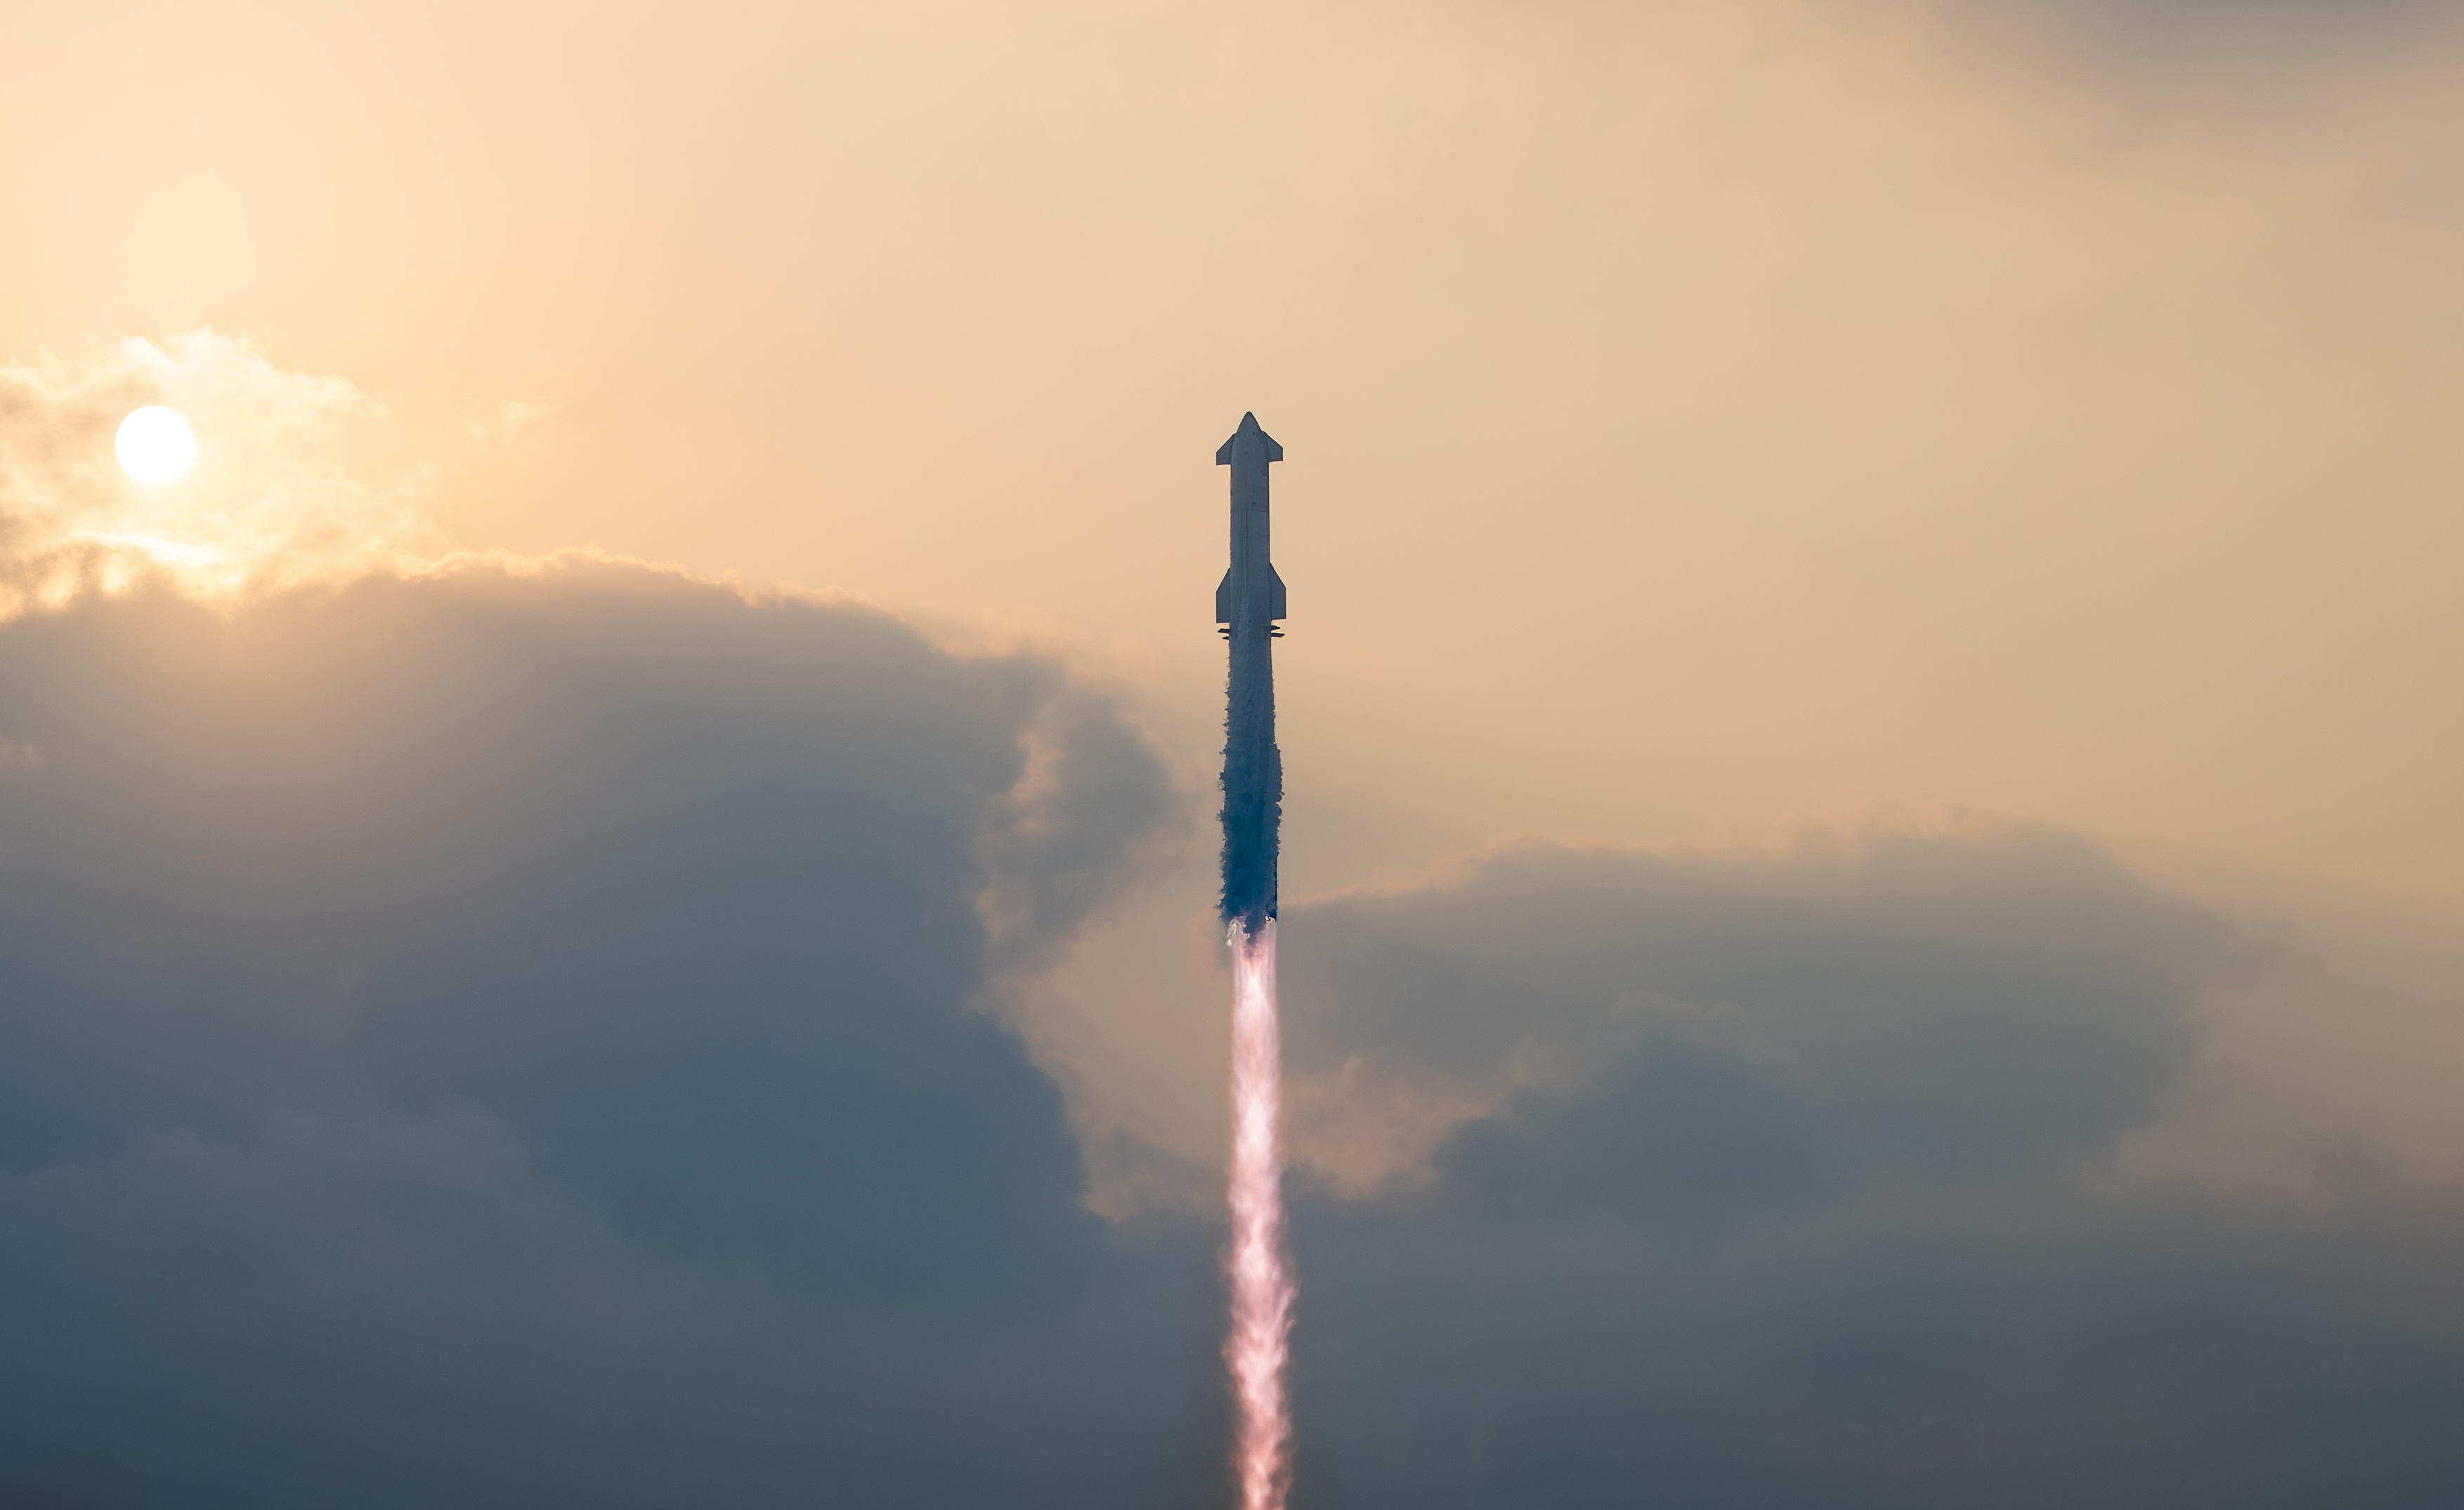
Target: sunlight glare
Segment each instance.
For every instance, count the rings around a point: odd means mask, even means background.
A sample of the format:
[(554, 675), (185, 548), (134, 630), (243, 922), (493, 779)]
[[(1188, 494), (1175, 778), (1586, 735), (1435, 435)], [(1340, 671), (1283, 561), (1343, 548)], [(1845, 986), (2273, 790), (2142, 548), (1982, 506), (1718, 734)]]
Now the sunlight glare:
[(196, 456), (196, 440), (187, 421), (177, 411), (159, 405), (144, 405), (127, 415), (117, 432), (116, 452), (121, 467), (140, 483), (158, 485), (175, 481), (186, 473)]

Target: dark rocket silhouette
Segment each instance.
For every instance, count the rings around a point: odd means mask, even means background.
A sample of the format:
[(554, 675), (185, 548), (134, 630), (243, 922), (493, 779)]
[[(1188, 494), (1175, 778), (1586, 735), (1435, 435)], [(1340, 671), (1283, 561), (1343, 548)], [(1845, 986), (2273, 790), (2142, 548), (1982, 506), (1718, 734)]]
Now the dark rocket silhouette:
[(1261, 429), (1253, 414), (1244, 414), (1238, 429), (1217, 452), (1217, 465), (1230, 467), (1230, 566), (1216, 593), (1216, 619), (1230, 646), (1221, 816), (1223, 831), (1221, 917), (1253, 936), (1276, 914), (1282, 770), (1275, 739), (1271, 642), (1282, 634), (1276, 623), (1286, 614), (1286, 589), (1269, 559), (1268, 465), (1283, 458), (1283, 448)]

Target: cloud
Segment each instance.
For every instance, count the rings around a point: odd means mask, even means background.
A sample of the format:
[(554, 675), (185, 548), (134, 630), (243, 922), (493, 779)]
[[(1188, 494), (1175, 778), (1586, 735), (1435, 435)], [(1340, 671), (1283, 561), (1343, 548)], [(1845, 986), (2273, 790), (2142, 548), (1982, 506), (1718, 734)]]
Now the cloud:
[[(348, 576), (435, 550), (438, 543), (419, 508), (425, 474), (415, 470), (386, 486), (370, 485), (348, 463), (345, 448), (353, 427), (382, 415), (381, 405), (341, 377), (281, 372), (243, 339), (200, 329), (157, 343), (134, 337), (95, 361), (0, 364), (0, 617), (62, 602), (90, 590), (116, 590), (143, 576), (170, 576), (190, 592), (229, 596), (247, 588)], [(189, 419), (198, 435), (198, 458), (185, 479), (156, 488), (138, 484), (118, 471), (111, 437), (127, 412), (147, 403), (170, 405)]]
[(146, 585), (0, 624), (0, 737), (44, 754), (0, 774), (0, 1471), (100, 1462), (169, 1503), (723, 1502), (1154, 1502), (1154, 1486), (1206, 1476), (1212, 1355), (1203, 1236), (1139, 1246), (1086, 1211), (1061, 1097), (996, 1011), (1008, 973), (1028, 967), (1117, 887), (1172, 795), (1157, 756), (1115, 709), (1032, 656), (956, 658), (877, 610), (739, 593), (645, 569), (571, 558), (259, 593), (220, 607)]
[(2068, 17), (2129, 32), (2187, 33), (2369, 32), (2403, 23), (2456, 14), (2455, 0), (1983, 0), (1986, 5)]
[(1304, 1213), (1298, 1374), (1305, 1462), (1330, 1503), (1620, 1504), (1647, 1501), (1801, 1506), (2435, 1504), (2453, 1498), (2464, 1471), (2446, 1424), (2464, 1381), (2464, 1326), (2450, 1279), (2464, 1251), (2458, 1202), (2354, 1189), (2321, 1214), (2234, 1207), (2180, 1188), (2129, 1193), (2035, 1182), (2018, 1190), (1907, 1194), (1746, 1222), (1657, 1225), (1597, 1217), (1463, 1226), (1400, 1210)]
[(483, 446), (509, 444), (523, 433), (554, 419), (562, 410), (562, 405), (552, 402), (532, 402), (508, 399), (492, 414), (464, 421), (464, 428), (474, 444)]
[[(275, 1116), (243, 1139), (146, 1133), (114, 1158), (0, 1179), (0, 1211), (12, 1230), (0, 1319), (12, 1349), (0, 1382), (6, 1449), (30, 1477), (101, 1463), (155, 1504), (517, 1504), (581, 1499), (610, 1504), (876, 1502), (1155, 1503), (1208, 1465), (1189, 1424), (1206, 1401), (1207, 1322), (1176, 1285), (1114, 1281), (1096, 1294), (993, 1326), (964, 1311), (921, 1319), (870, 1308), (860, 1296), (773, 1285), (725, 1266), (673, 1264), (646, 1254), (555, 1176), (552, 1151), (487, 1114), (466, 1109), (415, 1118)], [(1204, 1254), (1147, 1255), (1149, 1271), (1177, 1279)]]
[(2247, 68), (2282, 84), (2308, 76), (2343, 78), (2357, 63), (2369, 73), (2395, 57), (2416, 62), (2423, 52), (2453, 54), (2464, 17), (2464, 5), (2454, 0), (1923, 0), (1916, 10), (1957, 36), (1993, 38), (2027, 55), (2050, 55), (2085, 68), (2092, 77), (2108, 80), (2140, 79), (2168, 88), (2204, 76), (2231, 77)]
[(2304, 1201), (2268, 1201), (2135, 1167), (2122, 1154), (2136, 1134), (2175, 1119), (2207, 994), (2267, 967), (2247, 933), (2058, 833), (1982, 827), (1933, 834), (1881, 832), (1740, 858), (1525, 847), (1479, 859), (1443, 883), (1292, 908), (1285, 929), (1293, 1053), (1305, 1073), (1363, 1085), (1438, 1084), (1467, 1105), (1409, 1169), (1365, 1196), (1313, 1184), (1299, 1202), (1301, 1472), (1326, 1503), (1893, 1505), (2430, 1505), (2464, 1487), (2464, 1461), (2438, 1422), (2464, 1392), (2464, 1318), (2448, 1279), (2464, 1254), (2459, 1194), (2350, 1165)]
[[(1349, 895), (1314, 904), (1289, 930), (1285, 952), (1299, 990), (1288, 1042), (1302, 1076), (1339, 1077), (1366, 1107), (1419, 1099), (1492, 1117), (1449, 1157), (1507, 1160), (1551, 1118), (1599, 1114), (1622, 1097), (1683, 1146), (1821, 1160), (1787, 1178), (1826, 1179), (1849, 1167), (1993, 1175), (2090, 1153), (2149, 1116), (2187, 1064), (2200, 991), (2248, 953), (2224, 921), (2145, 886), (2079, 840), (2044, 831), (1985, 830), (1957, 839), (1890, 832), (1755, 858), (1710, 859), (1536, 846), (1489, 855), (1448, 883), (1403, 893)], [(1749, 1116), (1757, 1130), (1670, 1126), (1690, 1105), (1710, 1120)]]

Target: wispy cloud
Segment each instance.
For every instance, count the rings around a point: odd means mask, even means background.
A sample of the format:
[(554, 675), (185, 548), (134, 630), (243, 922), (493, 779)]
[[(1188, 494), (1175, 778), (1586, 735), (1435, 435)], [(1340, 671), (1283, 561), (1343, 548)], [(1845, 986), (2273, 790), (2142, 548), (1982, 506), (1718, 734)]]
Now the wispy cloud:
[(555, 418), (564, 407), (561, 403), (509, 399), (488, 414), (464, 420), (464, 428), (475, 444), (482, 446), (499, 446), (508, 444), (520, 435)]
[[(382, 404), (342, 377), (282, 371), (246, 340), (204, 328), (156, 341), (133, 337), (90, 361), (49, 359), (0, 364), (0, 616), (165, 576), (208, 596), (361, 571), (436, 547), (421, 506), (431, 474), (416, 468), (371, 483), (349, 462), (353, 439), (385, 415)], [(176, 483), (148, 487), (122, 473), (112, 451), (115, 428), (129, 410), (149, 403), (169, 405), (188, 418), (198, 436), (198, 460)]]

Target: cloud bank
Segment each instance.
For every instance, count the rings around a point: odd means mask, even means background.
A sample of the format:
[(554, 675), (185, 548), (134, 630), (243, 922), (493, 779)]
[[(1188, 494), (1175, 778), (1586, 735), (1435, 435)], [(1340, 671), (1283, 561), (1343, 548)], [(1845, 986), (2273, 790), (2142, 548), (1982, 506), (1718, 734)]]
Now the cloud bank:
[[(1871, 1168), (1994, 1175), (2083, 1157), (2153, 1115), (2189, 1059), (2192, 1009), (2205, 983), (2250, 952), (2221, 920), (2139, 883), (2067, 835), (1990, 829), (1956, 838), (1889, 833), (1751, 860), (1670, 859), (1619, 851), (1535, 847), (1488, 856), (1457, 884), (1319, 903), (1291, 946), (1302, 996), (1290, 1038), (1302, 1072), (1336, 1078), (1322, 1099), (1337, 1117), (1346, 1101), (1409, 1119), (1412, 1101), (1494, 1112), (1455, 1158), (1498, 1159), (1573, 1104), (1593, 1105), (1622, 1075), (1663, 1076), (1669, 1064), (1691, 1066), (1635, 1102), (1675, 1124), (1623, 1129), (1659, 1160), (1767, 1154), (1811, 1189)], [(1748, 1184), (1741, 1170), (1701, 1170), (1703, 1188), (1736, 1194)], [(1686, 1106), (1746, 1119), (1722, 1130), (1685, 1127)]]
[(17, 749), (0, 802), (0, 1465), (58, 1474), (98, 1462), (172, 1504), (903, 1501), (1139, 1502), (1203, 1446), (1212, 1342), (1185, 1292), (1205, 1280), (1204, 1247), (1144, 1252), (1085, 1212), (1061, 1100), (989, 999), (1115, 886), (1173, 795), (1154, 753), (1117, 712), (1034, 658), (954, 659), (878, 611), (740, 595), (645, 569), (575, 561), (516, 570), (483, 566), (258, 597), (229, 612), (145, 588), (0, 625), (0, 721)]
[(1450, 1124), (1417, 1167), (1361, 1199), (1324, 1190), (1298, 1219), (1305, 1287), (1298, 1375), (1321, 1502), (1611, 1505), (1655, 1502), (1801, 1506), (2435, 1504), (2464, 1486), (2464, 1457), (2436, 1424), (2464, 1400), (2464, 1315), (2449, 1278), (2464, 1256), (2464, 1208), (2454, 1193), (2348, 1167), (2299, 1203), (2240, 1196), (2123, 1157), (2132, 1140), (2176, 1114), (2207, 990), (2268, 966), (2266, 952), (2225, 920), (2144, 884), (2075, 838), (1986, 828), (1962, 834), (1880, 834), (1741, 861), (1532, 847), (1487, 858), (1446, 884), (1296, 908), (1288, 923), (1294, 1054), (1370, 1100), (1420, 1090), (1476, 1109)]
[[(1061, 1094), (988, 1003), (1127, 882), (1175, 800), (1163, 765), (1119, 712), (1035, 657), (955, 658), (874, 610), (740, 594), (644, 569), (574, 559), (267, 594), (233, 611), (144, 588), (2, 624), (0, 821), (0, 1493), (26, 1503), (292, 1506), (540, 1503), (1218, 1505), (1225, 1490), (1211, 1220), (1091, 1216)], [(1300, 1186), (1299, 1504), (2211, 1505), (2441, 1504), (2464, 1479), (2446, 1427), (2464, 1393), (2464, 1203), (2353, 1167), (2300, 1202), (2237, 1197), (2121, 1156), (2178, 1110), (2205, 992), (2269, 965), (2247, 932), (2058, 833), (1869, 833), (1742, 859), (1532, 846), (1483, 858), (1438, 884), (1287, 908), (1292, 1061), (1371, 1121), (1444, 1108), (1373, 1181)]]

